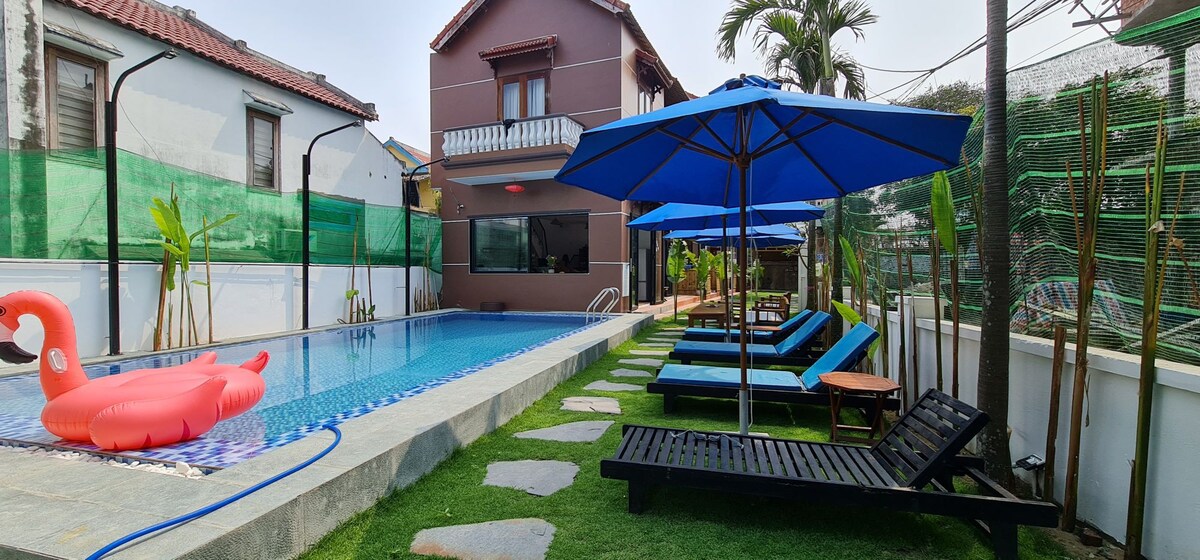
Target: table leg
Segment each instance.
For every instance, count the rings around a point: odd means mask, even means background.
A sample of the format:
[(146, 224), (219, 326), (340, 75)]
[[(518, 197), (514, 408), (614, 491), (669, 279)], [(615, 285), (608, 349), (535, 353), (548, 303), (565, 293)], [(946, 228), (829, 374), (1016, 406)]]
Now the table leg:
[(881, 435), (883, 430), (883, 414), (884, 394), (880, 393), (876, 393), (876, 403), (871, 424), (871, 430), (868, 434), (868, 439), (875, 439), (877, 434)]
[(831, 442), (838, 442), (838, 429), (840, 421), (841, 391), (830, 387), (829, 390), (830, 397), (831, 423)]

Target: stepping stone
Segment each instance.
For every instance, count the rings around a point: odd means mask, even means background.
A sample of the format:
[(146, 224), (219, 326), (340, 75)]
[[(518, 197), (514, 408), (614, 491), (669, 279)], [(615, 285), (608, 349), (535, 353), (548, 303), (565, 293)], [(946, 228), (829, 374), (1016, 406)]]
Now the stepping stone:
[(420, 530), (409, 549), (411, 553), (421, 555), (434, 555), (465, 560), (544, 560), (555, 532), (555, 526), (541, 519), (524, 518)]
[(531, 430), (514, 434), (514, 437), (522, 439), (533, 439), (564, 442), (593, 442), (599, 439), (614, 422), (610, 421), (579, 421), (546, 428)]
[(625, 377), (648, 378), (654, 377), (653, 373), (642, 370), (638, 370), (622, 368), (614, 370), (609, 373), (615, 377)]
[(651, 335), (651, 336), (655, 337), (659, 337), (678, 338), (684, 335), (684, 331), (660, 331)]
[(622, 359), (618, 360), (619, 364), (654, 367), (657, 368), (663, 366), (664, 360), (644, 358), (634, 358), (632, 359)]
[(585, 390), (614, 392), (629, 391), (640, 391), (644, 389), (643, 386), (625, 383), (616, 383), (600, 380), (591, 383), (584, 387)]
[(666, 343), (675, 344), (680, 340), (677, 338), (665, 338), (651, 337), (646, 340), (649, 342)]
[(650, 356), (665, 356), (669, 355), (670, 351), (666, 350), (641, 350), (633, 349), (628, 352), (633, 355)]
[(578, 465), (569, 462), (546, 460), (526, 460), (522, 461), (499, 462), (488, 465), (488, 471), (483, 483), (485, 485), (512, 488), (537, 496), (548, 496), (572, 484), (579, 470)]
[(647, 342), (642, 343), (638, 343), (640, 347), (649, 348), (672, 348), (676, 345), (673, 343)]
[(585, 412), (596, 412), (608, 414), (621, 414), (619, 403), (616, 399), (608, 397), (569, 397), (562, 400), (561, 410)]

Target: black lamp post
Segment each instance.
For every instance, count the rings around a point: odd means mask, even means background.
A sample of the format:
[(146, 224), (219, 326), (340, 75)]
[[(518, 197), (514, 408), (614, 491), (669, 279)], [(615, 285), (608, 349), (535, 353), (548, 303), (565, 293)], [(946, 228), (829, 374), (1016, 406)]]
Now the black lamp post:
[(405, 207), (405, 293), (406, 300), (405, 305), (405, 316), (411, 315), (411, 216), (412, 203), (408, 193), (417, 192), (417, 187), (414, 177), (418, 170), (429, 167), (434, 164), (450, 160), (448, 156), (418, 166), (408, 173), (404, 181), (405, 189), (403, 196), (403, 200)]
[(311, 141), (307, 151), (302, 157), (302, 282), (303, 286), (302, 307), (302, 329), (309, 329), (309, 282), (310, 250), (310, 193), (309, 182), (311, 170), (311, 153), (317, 141), (321, 138), (347, 128), (362, 127), (362, 121), (355, 121), (316, 135)]
[(133, 73), (161, 59), (173, 59), (178, 55), (174, 49), (167, 49), (129, 68), (118, 77), (108, 100), (104, 103), (105, 135), (107, 237), (107, 247), (108, 289), (109, 347), (111, 356), (120, 354), (119, 262), (117, 162), (117, 106), (119, 91), (125, 79)]

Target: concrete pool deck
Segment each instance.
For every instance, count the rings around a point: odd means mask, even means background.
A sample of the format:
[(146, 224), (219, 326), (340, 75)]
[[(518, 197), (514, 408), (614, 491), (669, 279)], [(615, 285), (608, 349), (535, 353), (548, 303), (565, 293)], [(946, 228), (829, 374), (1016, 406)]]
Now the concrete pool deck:
[[(393, 490), (407, 486), (432, 469), (455, 450), (502, 425), (558, 385), (634, 335), (652, 320), (651, 315), (616, 315), (610, 320), (427, 392), (339, 424), (344, 436), (338, 447), (308, 468), (214, 513), (129, 546), (108, 557), (119, 559), (235, 559), (294, 558), (353, 515), (366, 509)], [(216, 502), (290, 468), (326, 448), (334, 437), (326, 430), (203, 478), (191, 479), (0, 450), (0, 559), (53, 558), (83, 558), (123, 535)]]

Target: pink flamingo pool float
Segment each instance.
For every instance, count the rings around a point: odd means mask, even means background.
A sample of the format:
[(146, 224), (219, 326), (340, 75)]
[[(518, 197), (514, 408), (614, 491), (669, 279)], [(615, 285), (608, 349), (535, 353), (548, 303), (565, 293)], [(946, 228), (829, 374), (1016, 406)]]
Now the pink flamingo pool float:
[(18, 291), (0, 298), (0, 359), (12, 363), (27, 363), (39, 358), (21, 349), (12, 339), (19, 326), (18, 318), (26, 314), (36, 316), (44, 326), (45, 336), (39, 363), (40, 382), (47, 401), (40, 419), (49, 432), (66, 440), (90, 442), (106, 450), (128, 450), (169, 444), (193, 439), (209, 431), (218, 421), (236, 416), (252, 408), (264, 396), (265, 384), (260, 374), (270, 358), (265, 351), (240, 366), (216, 364), (216, 353), (207, 352), (184, 365), (132, 371), (90, 380), (85, 375), (78, 357), (73, 319), (66, 305), (52, 295), (37, 291)]

